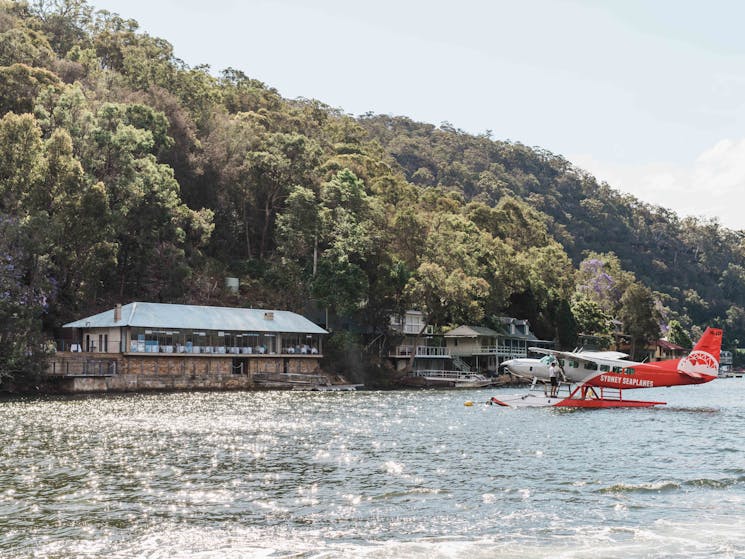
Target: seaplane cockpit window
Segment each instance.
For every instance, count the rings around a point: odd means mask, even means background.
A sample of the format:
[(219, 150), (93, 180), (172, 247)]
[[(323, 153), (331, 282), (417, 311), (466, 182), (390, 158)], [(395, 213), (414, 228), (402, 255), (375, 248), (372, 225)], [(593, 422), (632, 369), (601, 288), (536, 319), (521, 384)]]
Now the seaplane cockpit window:
[(624, 368), (622, 367), (616, 366), (612, 368), (612, 372), (620, 374), (624, 372)]
[(579, 362), (575, 360), (571, 360), (568, 362), (568, 366), (571, 368), (578, 369), (579, 367)]
[(603, 372), (608, 372), (610, 369), (611, 368), (607, 365), (600, 365), (599, 368), (600, 371)]
[(635, 372), (636, 371), (632, 368), (628, 368), (624, 369), (624, 374), (631, 375), (633, 375)]

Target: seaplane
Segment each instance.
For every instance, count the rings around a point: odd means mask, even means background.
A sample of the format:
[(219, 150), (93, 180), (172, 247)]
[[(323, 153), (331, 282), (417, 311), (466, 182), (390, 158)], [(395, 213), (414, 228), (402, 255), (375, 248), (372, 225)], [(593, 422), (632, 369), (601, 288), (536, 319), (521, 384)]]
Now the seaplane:
[[(634, 362), (623, 359), (628, 355), (618, 352), (589, 352), (581, 351), (569, 352), (540, 348), (529, 348), (532, 352), (545, 355), (540, 359), (524, 358), (505, 361), (501, 366), (514, 375), (533, 379), (531, 390), (524, 394), (513, 394), (495, 395), (487, 403), (496, 405), (516, 407), (565, 407), (588, 408), (633, 407), (648, 407), (666, 404), (659, 401), (628, 400), (623, 398), (623, 391), (629, 389), (664, 387), (706, 383), (717, 378), (722, 340), (722, 329), (707, 328), (690, 353), (683, 358), (652, 362)], [(556, 395), (552, 396), (545, 391), (535, 389), (538, 380), (547, 381), (551, 364), (557, 367), (559, 375), (563, 380)]]

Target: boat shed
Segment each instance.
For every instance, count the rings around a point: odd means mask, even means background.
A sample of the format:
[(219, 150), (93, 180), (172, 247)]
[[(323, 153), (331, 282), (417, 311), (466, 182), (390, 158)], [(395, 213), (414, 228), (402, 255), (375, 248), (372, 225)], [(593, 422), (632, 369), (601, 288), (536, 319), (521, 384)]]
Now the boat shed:
[(135, 302), (66, 324), (64, 328), (74, 329), (73, 348), (82, 352), (225, 354), (321, 354), (322, 336), (328, 332), (301, 315), (288, 311), (138, 302)]
[(290, 311), (138, 302), (132, 302), (64, 325), (70, 332), (68, 340), (50, 363), (49, 377), (69, 379), (68, 391), (105, 390), (175, 389), (205, 388), (210, 389), (249, 388), (326, 382), (321, 377), (320, 365), (323, 337), (328, 332), (303, 316)]

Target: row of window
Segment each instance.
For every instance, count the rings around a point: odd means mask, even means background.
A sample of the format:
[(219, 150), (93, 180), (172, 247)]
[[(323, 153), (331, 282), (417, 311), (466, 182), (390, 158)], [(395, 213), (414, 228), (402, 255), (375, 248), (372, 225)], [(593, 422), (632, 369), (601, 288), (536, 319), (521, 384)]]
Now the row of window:
[(161, 330), (133, 328), (130, 335), (130, 344), (128, 350), (132, 352), (217, 353), (267, 354), (284, 353), (316, 354), (320, 352), (321, 337), (317, 334), (284, 334), (244, 332), (176, 330)]
[[(610, 372), (620, 374), (633, 375), (636, 371), (632, 368), (628, 367), (614, 366), (612, 367), (608, 365), (602, 364), (598, 366), (594, 363), (589, 361), (582, 361), (583, 364), (582, 368), (593, 371), (598, 370), (602, 372)], [(570, 360), (565, 363), (569, 368), (580, 369), (580, 362), (576, 360)], [(563, 368), (565, 364), (563, 359), (558, 360)]]

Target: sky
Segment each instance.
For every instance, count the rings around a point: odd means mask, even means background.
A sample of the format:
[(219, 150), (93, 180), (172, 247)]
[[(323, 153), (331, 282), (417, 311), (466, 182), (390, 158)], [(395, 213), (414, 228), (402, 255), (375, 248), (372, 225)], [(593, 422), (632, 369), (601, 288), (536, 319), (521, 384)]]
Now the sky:
[(189, 65), (210, 64), (213, 73), (233, 67), (277, 89), (284, 98), (311, 97), (353, 115), (372, 113), (399, 115), (438, 125), (445, 122), (473, 134), (491, 131), (493, 138), (540, 147), (562, 156), (618, 190), (686, 216), (717, 219), (726, 227), (745, 230), (745, 32), (745, 1), (599, 0), (396, 0), (88, 0), (93, 5), (139, 21), (141, 31), (169, 40), (177, 56)]

